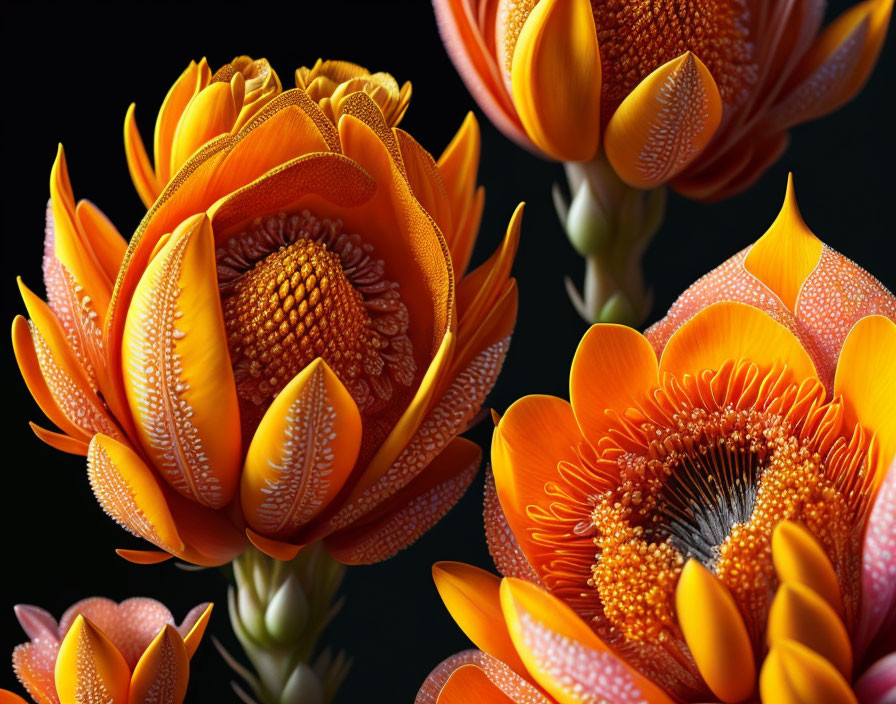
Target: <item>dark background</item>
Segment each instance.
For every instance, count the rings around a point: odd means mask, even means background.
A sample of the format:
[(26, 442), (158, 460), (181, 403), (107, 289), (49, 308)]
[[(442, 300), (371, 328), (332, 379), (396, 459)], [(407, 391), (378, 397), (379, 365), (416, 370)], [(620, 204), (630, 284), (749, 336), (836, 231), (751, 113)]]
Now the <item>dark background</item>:
[[(283, 10), (263, 3), (234, 10), (225, 5), (204, 11), (156, 5), (92, 13), (83, 7), (69, 14), (33, 2), (31, 10), (6, 8), (2, 39), (7, 55), (3, 92), (3, 244), (0, 295), (6, 322), (24, 310), (13, 280), (17, 274), (39, 292), (44, 213), (50, 169), (59, 140), (65, 144), (75, 195), (96, 202), (127, 236), (145, 212), (130, 182), (123, 153), (122, 124), (128, 103), (136, 101), (138, 121), (149, 140), (160, 101), (189, 60), (207, 56), (213, 69), (242, 53), (270, 59), (286, 87), (293, 86), (292, 71), (321, 57), (351, 60), (414, 83), (412, 104), (402, 126), (437, 156), (474, 104), (441, 47), (429, 4), (421, 0), (388, 8), (380, 3), (329, 2), (296, 3)], [(871, 271), (892, 290), (896, 285), (893, 215), (894, 117), (893, 93), (896, 55), (891, 41), (863, 94), (836, 114), (793, 130), (790, 151), (748, 192), (718, 205), (700, 205), (672, 195), (666, 222), (646, 256), (647, 277), (655, 287), (654, 321), (689, 283), (761, 235), (775, 217), (783, 197), (787, 170), (793, 170), (802, 215), (818, 236)], [(132, 565), (114, 556), (114, 547), (140, 547), (101, 512), (88, 487), (83, 459), (54, 451), (34, 438), (25, 421), (44, 421), (20, 378), (8, 342), (2, 344), (4, 478), (0, 490), (0, 531), (4, 536), (0, 575), (0, 686), (19, 690), (5, 654), (24, 639), (11, 608), (21, 602), (41, 605), (57, 615), (84, 596), (103, 595), (119, 600), (140, 594), (163, 600), (178, 620), (196, 603), (213, 599), (218, 605), (209, 631), (238, 650), (228, 628), (224, 577), (216, 570), (186, 573), (170, 563), (152, 567)], [(434, 560), (459, 560), (490, 568), (481, 525), (481, 484), (478, 480), (454, 511), (415, 545), (384, 564), (350, 569), (344, 585), (345, 607), (325, 635), (326, 642), (347, 649), (355, 664), (337, 700), (411, 701), (419, 685), (438, 661), (469, 644), (439, 602), (428, 569)], [(527, 200), (522, 240), (514, 271), (520, 286), (520, 316), (505, 369), (488, 402), (499, 411), (527, 392), (566, 395), (569, 362), (585, 327), (568, 302), (562, 282), (565, 273), (580, 278), (582, 265), (561, 232), (550, 201), (550, 184), (563, 178), (560, 166), (539, 161), (513, 146), (478, 113), (484, 137), (479, 178), (488, 191), (476, 262), (497, 244), (516, 203)], [(228, 670), (207, 640), (194, 660), (188, 702), (231, 701)], [(489, 428), (479, 427), (471, 435), (487, 449)], [(829, 18), (853, 3), (831, 2)]]

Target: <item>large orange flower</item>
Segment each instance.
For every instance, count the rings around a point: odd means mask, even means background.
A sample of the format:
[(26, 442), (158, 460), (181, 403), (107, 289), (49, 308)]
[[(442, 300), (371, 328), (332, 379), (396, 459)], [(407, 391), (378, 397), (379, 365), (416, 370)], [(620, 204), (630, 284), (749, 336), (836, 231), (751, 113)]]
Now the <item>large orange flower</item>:
[[(57, 623), (50, 613), (36, 606), (20, 605), (15, 608), (17, 618), (30, 640), (16, 647), (13, 653), (13, 665), (19, 680), (37, 704), (81, 704), (85, 702), (107, 702), (117, 704), (132, 702), (181, 704), (185, 697), (189, 676), (189, 662), (196, 651), (204, 634), (212, 608), (212, 604), (202, 604), (191, 610), (180, 625), (176, 627), (172, 614), (162, 603), (149, 598), (131, 598), (118, 603), (99, 596), (80, 600), (68, 609)], [(0, 689), (0, 702), (14, 704), (24, 699)]]
[[(459, 656), (438, 670), (420, 696), (434, 698), (453, 671), (468, 665), (457, 683), (474, 680), (497, 701), (496, 687), (520, 702), (545, 701), (542, 690), (561, 702), (788, 702), (882, 702), (892, 695), (894, 656), (873, 668), (868, 667), (892, 651), (896, 604), (896, 299), (868, 274), (817, 240), (802, 222), (789, 187), (784, 209), (764, 237), (688, 290), (664, 320), (644, 335), (620, 325), (595, 325), (583, 338), (571, 367), (570, 402), (549, 396), (527, 396), (511, 406), (496, 427), (492, 450), (494, 481), (486, 490), (486, 529), (490, 548), (505, 581), (466, 565), (440, 565), (435, 578), (451, 613), (483, 653)], [(439, 701), (463, 701), (462, 690), (451, 686)]]
[(832, 112), (855, 96), (870, 74), (882, 46), (893, 5), (892, 0), (870, 0), (859, 3), (821, 30), (824, 4), (821, 0), (770, 3), (757, 0), (721, 0), (640, 2), (573, 0), (433, 0), (443, 40), (470, 92), (497, 127), (515, 141), (549, 157), (569, 162), (591, 160), (602, 146), (617, 173), (632, 186), (649, 189), (667, 182), (687, 197), (714, 201), (746, 189), (786, 149), (789, 127)]
[(457, 436), (474, 418), (501, 368), (517, 310), (516, 286), (510, 275), (522, 211), (516, 211), (501, 247), (486, 262), (465, 277), (483, 205), (483, 191), (475, 186), (480, 134), (471, 115), (437, 162), (407, 133), (389, 124), (400, 118), (409, 91), (351, 64), (330, 61), (298, 72), (301, 88), (285, 91), (265, 62), (239, 58), (210, 77), (204, 63), (192, 64), (170, 92), (156, 124), (156, 166), (151, 168), (129, 111), (125, 139), (137, 187), (151, 206), (128, 244), (90, 202), (75, 203), (62, 149), (52, 170), (45, 261), (47, 303), (21, 285), (30, 320), (16, 318), (12, 334), (21, 371), (38, 404), (62, 432), (33, 427), (41, 439), (64, 451), (88, 456), (90, 482), (102, 507), (124, 527), (160, 548), (161, 552), (119, 551), (132, 561), (157, 561), (173, 555), (198, 564), (221, 564), (243, 551), (247, 535), (258, 548), (286, 560), (309, 542), (324, 539), (333, 557), (348, 563), (382, 560), (415, 539), (452, 505), (470, 482), (481, 457), (476, 445)]

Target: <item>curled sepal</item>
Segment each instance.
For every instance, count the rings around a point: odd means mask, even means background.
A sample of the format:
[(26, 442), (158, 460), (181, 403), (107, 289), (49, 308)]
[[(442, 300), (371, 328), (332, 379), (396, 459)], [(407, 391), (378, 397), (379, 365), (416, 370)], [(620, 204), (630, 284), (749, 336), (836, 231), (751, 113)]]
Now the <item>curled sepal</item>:
[(152, 472), (128, 446), (101, 434), (96, 434), (88, 447), (88, 475), (94, 494), (105, 512), (129, 532), (154, 544), (167, 552), (176, 553), (184, 548), (161, 488)]
[(128, 698), (128, 704), (181, 704), (185, 697), (189, 676), (189, 658), (182, 638), (176, 629), (169, 624), (164, 627), (146, 649), (134, 668)]
[(514, 104), (527, 133), (537, 146), (555, 159), (566, 161), (586, 161), (593, 157), (598, 148), (600, 131), (601, 64), (596, 31), (591, 4), (588, 0), (542, 0), (528, 15), (518, 37), (511, 64), (511, 81)]
[(202, 214), (183, 221), (147, 267), (136, 288), (126, 319), (122, 348), (122, 364), (127, 397), (142, 446), (162, 476), (179, 494), (212, 508), (221, 508), (231, 500), (237, 488), (240, 457), (240, 431), (238, 406), (217, 285), (213, 235), (209, 220)]
[(96, 701), (105, 704), (127, 704), (130, 675), (130, 671), (124, 658), (110, 640), (89, 621), (78, 615), (61, 644), (55, 666), (55, 682), (60, 704), (79, 704)]
[(619, 176), (631, 186), (644, 189), (653, 188), (667, 181), (683, 170), (704, 148), (719, 126), (722, 115), (722, 103), (718, 87), (706, 66), (693, 53), (687, 53), (662, 65), (649, 75), (625, 98), (608, 123), (604, 139), (604, 145), (608, 159)]
[(252, 440), (245, 462), (241, 483), (241, 500), (245, 516), (252, 528), (265, 535), (287, 537), (316, 516), (338, 493), (354, 466), (360, 447), (362, 432), (360, 413), (351, 395), (323, 359), (318, 358), (298, 374), (278, 395), (265, 414)]
[(526, 667), (537, 683), (561, 704), (579, 704), (604, 700), (624, 704), (648, 701), (654, 704), (672, 704), (672, 700), (650, 681), (628, 665), (610, 649), (568, 605), (533, 584), (511, 578), (504, 578), (500, 588), (501, 605), (511, 638)]

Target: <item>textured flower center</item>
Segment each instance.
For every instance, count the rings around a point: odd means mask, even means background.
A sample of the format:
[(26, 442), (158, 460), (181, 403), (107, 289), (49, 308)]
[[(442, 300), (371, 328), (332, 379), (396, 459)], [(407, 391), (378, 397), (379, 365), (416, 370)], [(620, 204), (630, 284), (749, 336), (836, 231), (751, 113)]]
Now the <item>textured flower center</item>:
[(320, 219), (306, 211), (299, 214), (283, 214), (257, 219), (250, 229), (235, 236), (217, 251), (219, 285), (230, 354), (238, 393), (244, 410), (263, 409), (296, 374), (317, 357), (322, 357), (351, 393), (362, 412), (374, 413), (387, 406), (397, 385), (410, 386), (417, 370), (407, 333), (408, 313), (395, 283), (385, 279), (383, 261), (373, 258), (372, 247), (355, 234), (344, 233), (340, 222)]
[(749, 39), (749, 13), (745, 0), (641, 0), (635, 3), (628, 0), (591, 0), (601, 54), (604, 116), (607, 120), (626, 96), (648, 75), (661, 65), (690, 50), (708, 67), (719, 88), (723, 102), (731, 106), (741, 104), (757, 77), (753, 46)]

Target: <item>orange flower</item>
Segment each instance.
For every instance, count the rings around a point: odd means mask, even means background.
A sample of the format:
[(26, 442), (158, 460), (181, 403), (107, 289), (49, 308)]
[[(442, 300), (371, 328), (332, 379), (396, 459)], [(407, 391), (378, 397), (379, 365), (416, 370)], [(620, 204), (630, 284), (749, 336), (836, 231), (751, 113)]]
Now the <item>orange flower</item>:
[(882, 46), (893, 5), (892, 0), (871, 0), (859, 3), (819, 32), (825, 4), (820, 1), (766, 3), (753, 0), (716, 0), (704, 2), (590, 2), (586, 0), (433, 0), (443, 40), (467, 87), (495, 125), (516, 142), (550, 158), (566, 161), (590, 161), (602, 146), (617, 173), (631, 186), (650, 189), (667, 182), (687, 197), (715, 201), (746, 189), (786, 149), (789, 127), (828, 114), (854, 97), (870, 74)]
[[(160, 602), (146, 598), (130, 598), (118, 604), (106, 598), (92, 597), (76, 603), (64, 613), (58, 624), (49, 613), (35, 606), (20, 605), (15, 609), (18, 620), (31, 641), (16, 647), (13, 653), (13, 664), (19, 680), (37, 704), (77, 704), (90, 701), (124, 704), (131, 702), (165, 702), (179, 704), (184, 700), (189, 677), (189, 663), (203, 636), (212, 608), (212, 604), (202, 604), (191, 610), (181, 624), (175, 627), (171, 612)], [(0, 701), (14, 703), (24, 701), (10, 692), (0, 691)]]
[(457, 656), (434, 674), (417, 701), (464, 702), (461, 685), (487, 691), (477, 701), (499, 701), (496, 687), (518, 702), (546, 701), (545, 692), (559, 702), (765, 702), (882, 703), (893, 686), (893, 619), (896, 612), (896, 364), (896, 299), (864, 271), (818, 241), (802, 222), (790, 188), (781, 214), (762, 239), (689, 289), (664, 320), (645, 335), (618, 325), (594, 325), (581, 341), (570, 371), (570, 402), (549, 396), (527, 396), (511, 406), (496, 427), (492, 449), (494, 481), (486, 487), (486, 534), (503, 580), (466, 565), (437, 565), (436, 583), (453, 617), (482, 652)]
[[(333, 556), (346, 563), (382, 560), (416, 539), (458, 499), (474, 476), (481, 456), (477, 445), (456, 436), (473, 420), (501, 367), (517, 311), (516, 285), (509, 275), (519, 232), (521, 208), (514, 215), (503, 243), (491, 258), (465, 277), (482, 210), (483, 190), (474, 186), (479, 154), (479, 129), (471, 114), (437, 162), (403, 130), (389, 127), (378, 102), (364, 90), (342, 91), (333, 122), (304, 89), (288, 90), (267, 101), (246, 123), (203, 144), (162, 188), (128, 245), (98, 210), (84, 200), (76, 206), (61, 148), (52, 173), (45, 262), (48, 304), (21, 286), (31, 321), (17, 317), (12, 334), (21, 371), (36, 401), (62, 433), (32, 427), (43, 440), (64, 451), (87, 455), (91, 485), (104, 510), (133, 533), (156, 545), (163, 552), (119, 551), (130, 560), (152, 563), (173, 555), (198, 564), (226, 563), (246, 547), (245, 536), (274, 558), (289, 559), (310, 542), (323, 539)], [(213, 113), (202, 113), (210, 125), (220, 122)]]

